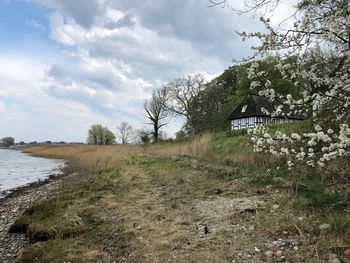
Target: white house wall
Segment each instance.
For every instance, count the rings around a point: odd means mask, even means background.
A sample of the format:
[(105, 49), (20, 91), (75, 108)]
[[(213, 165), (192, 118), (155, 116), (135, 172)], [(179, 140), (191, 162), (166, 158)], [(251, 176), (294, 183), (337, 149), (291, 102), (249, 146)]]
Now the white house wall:
[(231, 130), (236, 130), (249, 128), (254, 127), (261, 124), (264, 125), (269, 125), (280, 124), (289, 122), (293, 122), (295, 120), (289, 119), (280, 118), (262, 117), (258, 117), (254, 116), (256, 117), (250, 117), (237, 119), (231, 120)]
[(231, 129), (234, 130), (247, 128), (254, 127), (256, 126), (257, 118), (258, 117), (247, 117), (249, 118), (244, 118), (232, 120), (231, 123)]

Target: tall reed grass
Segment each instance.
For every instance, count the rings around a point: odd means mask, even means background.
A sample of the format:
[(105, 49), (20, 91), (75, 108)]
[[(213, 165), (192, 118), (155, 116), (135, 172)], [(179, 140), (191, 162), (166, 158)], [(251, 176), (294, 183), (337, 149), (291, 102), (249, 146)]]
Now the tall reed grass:
[(210, 153), (210, 144), (212, 136), (209, 134), (205, 134), (195, 138), (189, 142), (168, 144), (133, 145), (116, 145), (106, 146), (84, 145), (40, 145), (29, 147), (24, 150), (25, 152), (33, 155), (54, 158), (60, 158), (72, 161), (81, 169), (88, 171), (93, 171), (118, 167), (129, 158), (132, 156), (142, 155), (173, 156), (189, 156), (195, 158), (206, 158)]

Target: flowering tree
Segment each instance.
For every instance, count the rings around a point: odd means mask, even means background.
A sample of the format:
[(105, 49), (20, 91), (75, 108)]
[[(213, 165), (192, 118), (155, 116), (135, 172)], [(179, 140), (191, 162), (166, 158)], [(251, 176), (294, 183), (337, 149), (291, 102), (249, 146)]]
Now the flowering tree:
[[(304, 163), (312, 167), (324, 167), (332, 160), (350, 157), (350, 129), (349, 125), (350, 115), (350, 2), (346, 0), (298, 0), (295, 8), (295, 12), (291, 17), (286, 30), (281, 24), (275, 28), (269, 18), (269, 12), (265, 12), (261, 19), (267, 29), (267, 33), (240, 33), (243, 40), (247, 38), (257, 38), (261, 44), (253, 48), (256, 54), (249, 60), (254, 61), (249, 71), (249, 77), (252, 81), (251, 87), (262, 87), (260, 94), (266, 96), (272, 101), (276, 99), (283, 102), (283, 107), (287, 107), (289, 114), (298, 114), (313, 115), (312, 122), (312, 129), (301, 133), (293, 133), (289, 135), (278, 132), (270, 134), (267, 128), (261, 126), (251, 131), (255, 152), (268, 152), (280, 156), (285, 156), (290, 167), (298, 163)], [(298, 98), (291, 95), (282, 96), (274, 90), (264, 71), (259, 70), (259, 62), (254, 60), (257, 56), (266, 57), (273, 57), (276, 61), (276, 67), (285, 79), (290, 80), (296, 89), (302, 87), (303, 91)], [(276, 9), (281, 0), (251, 0), (246, 11), (254, 11), (256, 15), (260, 7), (266, 10)], [(230, 5), (229, 1), (216, 1), (209, 1), (214, 5)], [(285, 58), (292, 55), (298, 58), (292, 63), (285, 63)], [(277, 116), (282, 113), (281, 109), (276, 109), (276, 113), (269, 113)]]

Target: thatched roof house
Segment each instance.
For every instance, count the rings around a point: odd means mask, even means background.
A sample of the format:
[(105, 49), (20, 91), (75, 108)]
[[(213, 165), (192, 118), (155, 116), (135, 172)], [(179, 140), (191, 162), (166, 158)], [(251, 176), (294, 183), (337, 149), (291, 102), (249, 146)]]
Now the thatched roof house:
[[(231, 130), (242, 129), (247, 128), (254, 127), (261, 124), (263, 125), (278, 124), (292, 121), (303, 120), (305, 117), (301, 115), (291, 114), (288, 106), (284, 106), (281, 102), (276, 101), (270, 102), (267, 97), (253, 94), (247, 94), (243, 101), (235, 108), (228, 118), (231, 122)], [(279, 107), (281, 112), (278, 116), (273, 117), (271, 114), (276, 111)]]

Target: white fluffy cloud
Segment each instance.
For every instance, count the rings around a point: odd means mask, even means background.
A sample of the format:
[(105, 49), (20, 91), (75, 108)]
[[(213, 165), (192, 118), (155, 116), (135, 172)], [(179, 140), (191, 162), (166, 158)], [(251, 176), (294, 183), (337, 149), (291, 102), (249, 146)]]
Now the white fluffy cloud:
[[(209, 76), (215, 76), (231, 64), (232, 59), (246, 57), (250, 52), (249, 44), (241, 42), (235, 30), (255, 31), (259, 27), (246, 16), (237, 16), (225, 9), (207, 7), (209, 1), (187, 0), (170, 1), (158, 0), (137, 1), (91, 0), (25, 0), (44, 7), (47, 13), (47, 25), (40, 25), (33, 19), (28, 19), (31, 25), (46, 33), (58, 46), (60, 56), (44, 62), (30, 56), (11, 58), (4, 56), (0, 57), (0, 111), (7, 111), (8, 107), (16, 108), (17, 115), (22, 127), (30, 127), (31, 133), (26, 137), (23, 132), (15, 132), (19, 137), (25, 139), (39, 133), (38, 140), (43, 139), (84, 140), (86, 131), (90, 124), (102, 123), (113, 128), (120, 122), (125, 120), (138, 127), (143, 126), (142, 105), (144, 100), (150, 96), (152, 90), (175, 78), (201, 71)], [(173, 134), (181, 123), (170, 124), (168, 133)]]
[(16, 57), (0, 54), (0, 113), (1, 127), (0, 131), (1, 135), (11, 135), (20, 140), (43, 140), (45, 139), (58, 140), (65, 138), (72, 141), (81, 141), (85, 138), (87, 129), (91, 123), (100, 122), (106, 125), (114, 125), (114, 119), (108, 116), (96, 112), (90, 107), (78, 99), (68, 97), (63, 99), (52, 96), (47, 92), (48, 86), (48, 82), (45, 75), (49, 66), (37, 63), (31, 58)]

